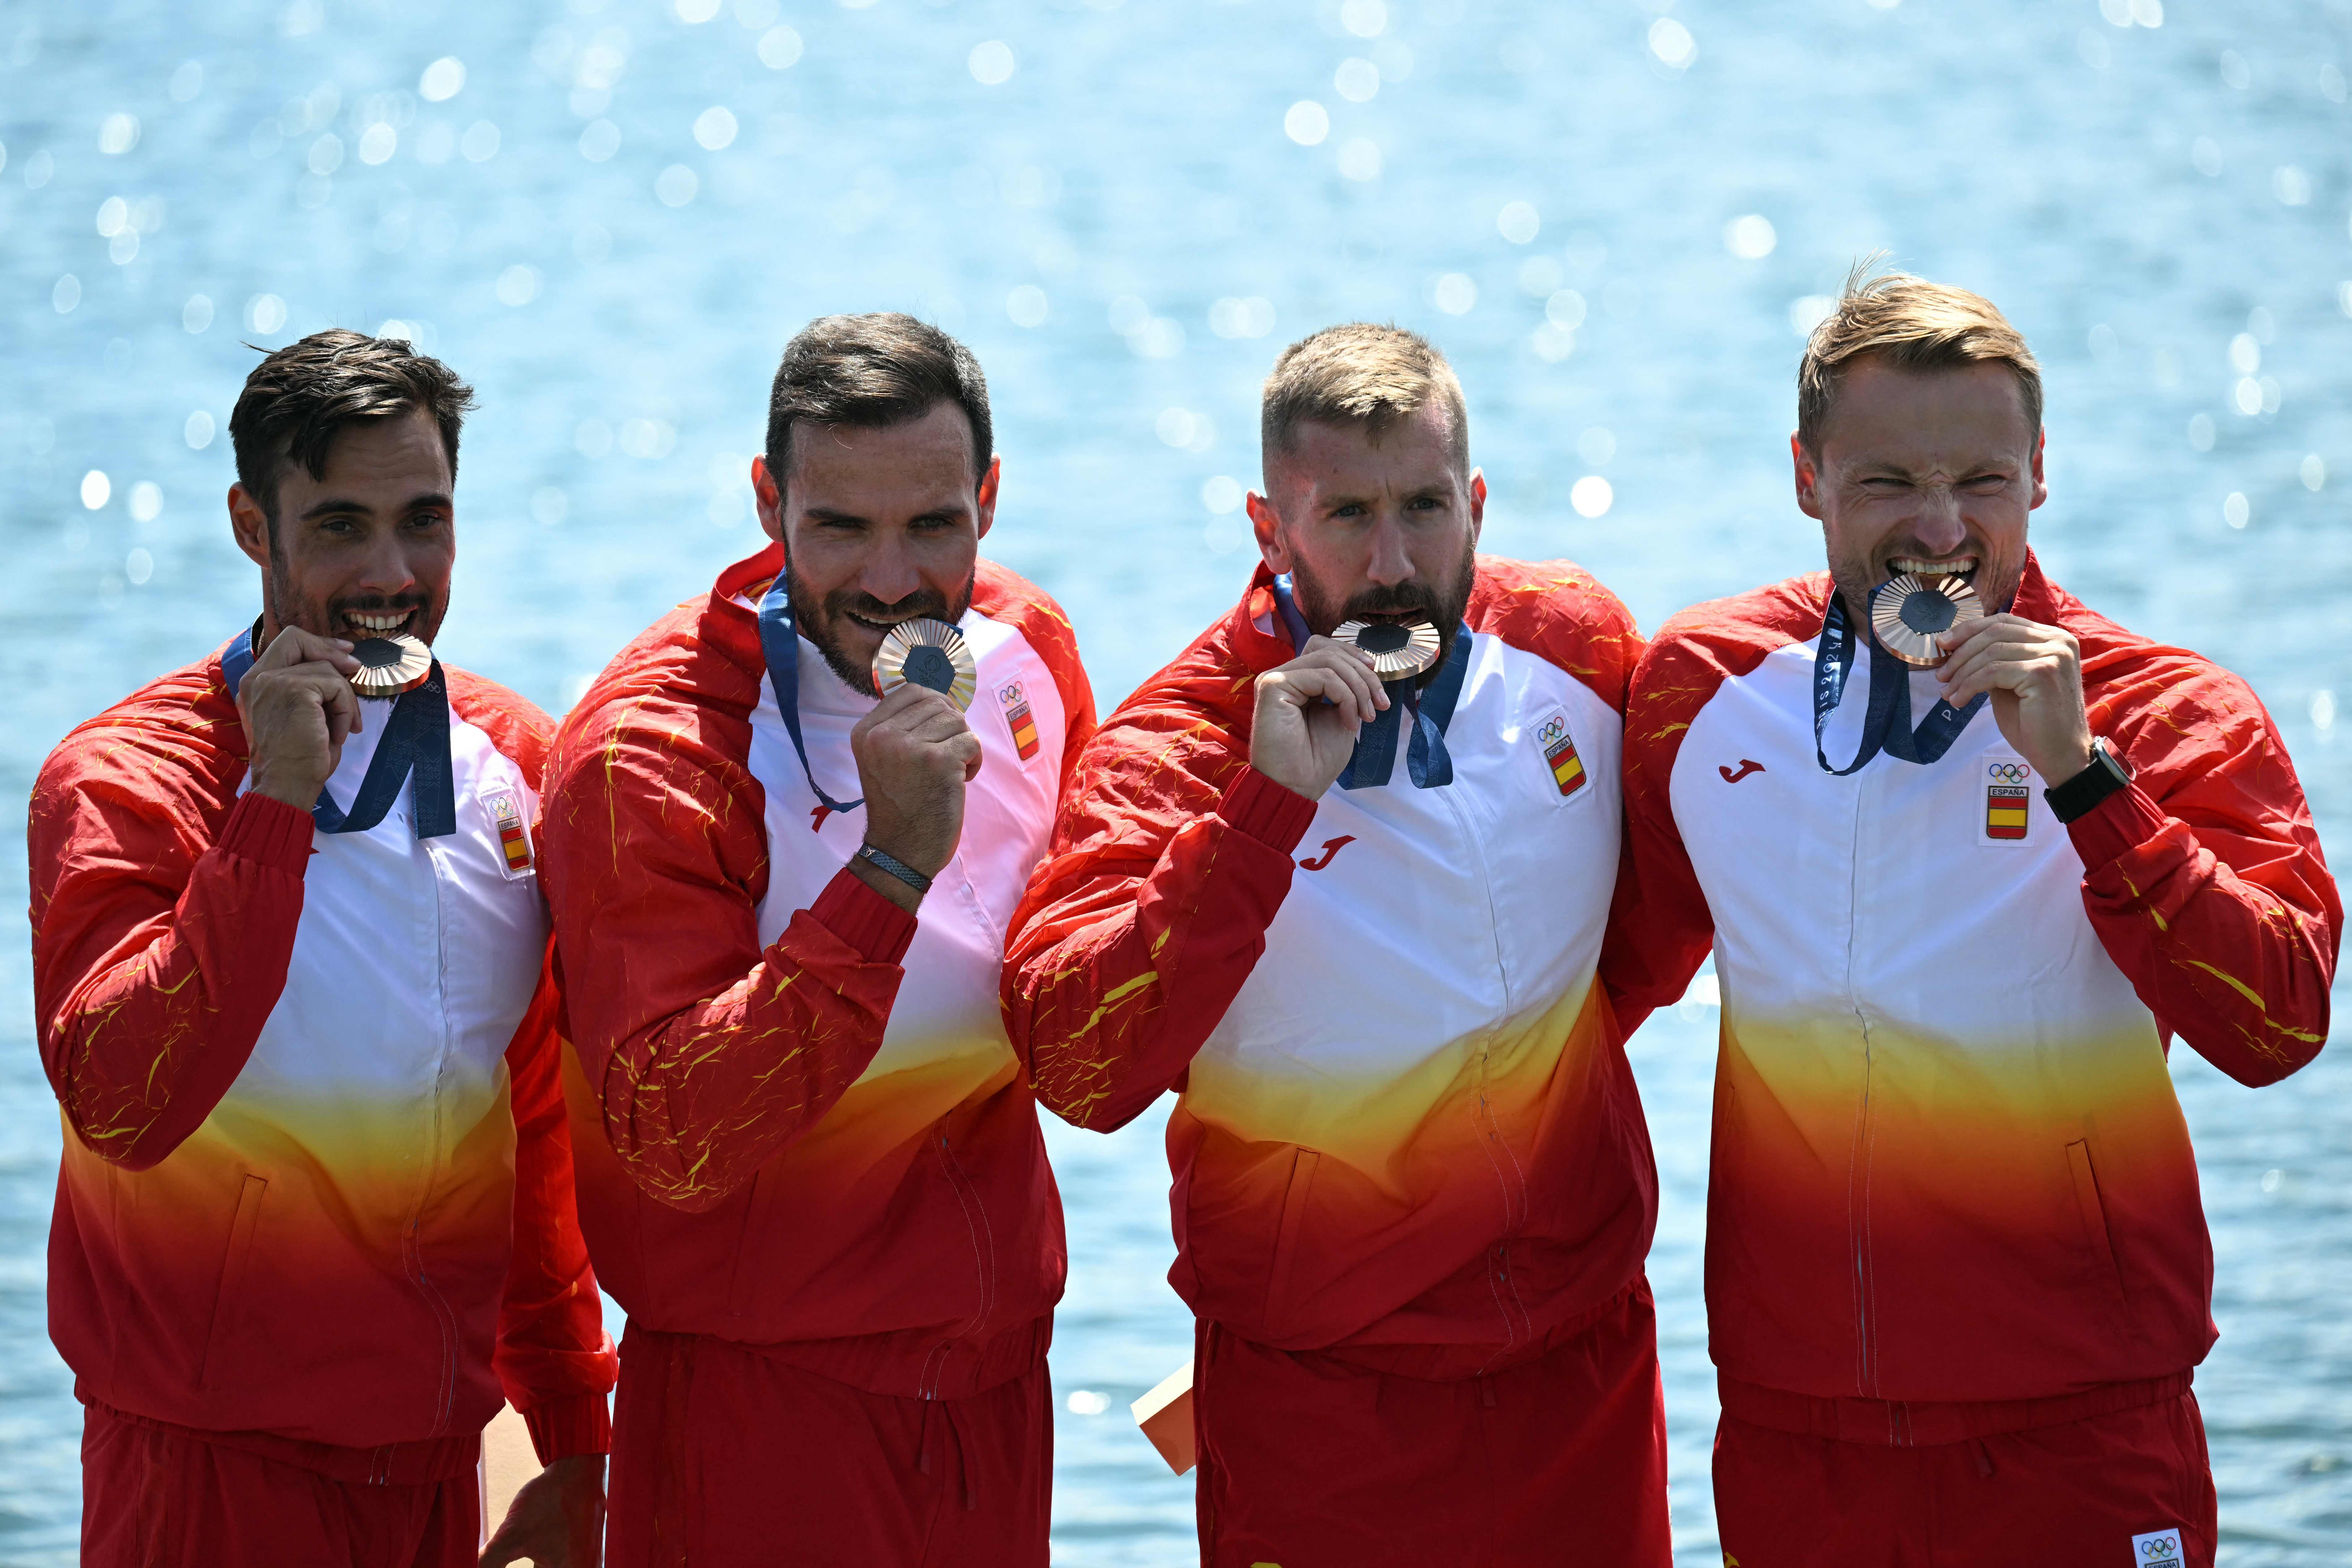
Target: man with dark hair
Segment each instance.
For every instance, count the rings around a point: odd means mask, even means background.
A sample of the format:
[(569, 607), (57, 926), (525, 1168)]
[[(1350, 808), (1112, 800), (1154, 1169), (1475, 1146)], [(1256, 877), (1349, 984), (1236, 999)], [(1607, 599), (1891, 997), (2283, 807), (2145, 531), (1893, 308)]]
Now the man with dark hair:
[(49, 1251), (50, 1329), (85, 1404), (83, 1562), (102, 1567), (170, 1563), (451, 1568), (477, 1561), (480, 1432), (504, 1399), (521, 1410), (546, 1470), (525, 1486), (483, 1562), (594, 1563), (614, 1360), (576, 1219), (530, 817), (550, 721), (514, 693), (432, 659), (455, 553), (455, 460), (468, 388), (405, 343), (331, 331), (271, 353), (253, 374), (231, 419), (239, 479), (227, 494), (236, 541), (262, 571), (261, 616), (215, 653), (158, 680), (73, 731), (47, 760), (33, 795), (29, 837), (38, 1038), (68, 1129)]
[(1714, 1481), (1724, 1559), (1752, 1568), (1878, 1568), (1888, 1563), (2210, 1564), (2217, 1504), (2191, 1374), (2212, 1343), (2211, 1262), (2194, 1157), (2166, 1062), (2174, 1035), (2244, 1084), (2271, 1083), (2310, 1061), (2324, 1042), (2343, 911), (2294, 771), (2272, 721), (2245, 683), (2196, 653), (2149, 642), (2095, 613), (2047, 578), (2028, 545), (2029, 514), (2045, 501), (2041, 375), (2024, 340), (1988, 300), (1955, 287), (1859, 270), (1805, 351), (1791, 458), (1798, 507), (1822, 525), (1828, 569), (1685, 611), (1664, 626), (1634, 674), (1626, 721), (1629, 864), (1601, 974), (1627, 1026), (1678, 997), (1711, 949), (1723, 1001), (1707, 1236), (1708, 1338), (1722, 1395)]
[(1085, 752), (1045, 864), (1013, 923), (1006, 1009), (1045, 1105), (1080, 1127), (1116, 1130), (1173, 1088), (1168, 1138), (1178, 1259), (1170, 1279), (1198, 1319), (1192, 1384), (1202, 1561), (1211, 1568), (1580, 1563), (1663, 1568), (1669, 1555), (1659, 1371), (1644, 1259), (1654, 1218), (1654, 1175), (1636, 1089), (1594, 974), (1621, 839), (1616, 783), (1623, 688), (1641, 644), (1619, 601), (1570, 563), (1524, 563), (1475, 554), (1487, 488), (1467, 459), (1467, 416), (1454, 373), (1428, 342), (1396, 328), (1351, 323), (1286, 349), (1263, 395), (1265, 493), (1247, 501), (1264, 561), (1239, 605), (1119, 707)]
[(775, 380), (767, 452), (751, 468), (769, 546), (656, 625), (611, 664), (565, 722), (550, 764), (545, 850), (573, 1053), (567, 1060), (584, 1225), (603, 1278), (630, 1314), (618, 1396), (610, 1552), (613, 1562), (1043, 1564), (1046, 1558), (1052, 1418), (1045, 1354), (1066, 1268), (1060, 1211), (1026, 1075), (1007, 1039), (997, 1002), (1003, 929), (1045, 844), (1067, 765), (1093, 727), (1092, 700), (1066, 618), (1042, 592), (977, 554), (999, 493), (984, 380), (961, 344), (906, 315), (822, 318), (791, 341)]

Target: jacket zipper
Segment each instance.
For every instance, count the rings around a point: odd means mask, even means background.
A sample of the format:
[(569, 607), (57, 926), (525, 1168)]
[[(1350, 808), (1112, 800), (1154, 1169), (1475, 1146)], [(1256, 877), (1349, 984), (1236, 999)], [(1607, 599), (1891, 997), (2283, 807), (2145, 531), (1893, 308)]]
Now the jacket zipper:
[(980, 1195), (954, 1154), (943, 1122), (939, 1131), (936, 1151), (940, 1165), (962, 1208), (973, 1247), (978, 1303), (971, 1319), (961, 1329), (949, 1335), (927, 1358), (921, 1382), (922, 1398), (938, 1398), (939, 1379), (955, 1343), (971, 1338), (993, 1313), (995, 1289), (992, 1235)]
[[(1487, 1249), (1486, 1273), (1506, 1338), (1498, 1355), (1507, 1353), (1532, 1334), (1532, 1318), (1510, 1279), (1508, 1241), (1527, 1221), (1530, 1206), (1524, 1168), (1501, 1131), (1488, 1094), (1489, 1050), (1482, 1048), (1477, 1060), (1476, 1110), (1482, 1143), (1502, 1193), (1505, 1213), (1505, 1237)], [(1508, 1017), (1512, 1010), (1511, 985), (1500, 942), (1500, 920), (1493, 905), (1493, 879), (1476, 833), (1454, 798), (1439, 791), (1442, 803), (1450, 814), (1480, 869), (1479, 884), (1486, 895), (1489, 941), (1496, 975), (1502, 997), (1501, 1016)]]
[(1857, 1393), (1864, 1397), (1874, 1397), (1876, 1385), (1873, 1313), (1874, 1277), (1869, 1209), (1874, 1053), (1870, 1020), (1859, 1003), (1854, 976), (1856, 931), (1861, 893), (1861, 795), (1869, 770), (1856, 779), (1849, 847), (1847, 923), (1845, 936), (1844, 984), (1848, 1005), (1856, 1018), (1862, 1039), (1862, 1069), (1848, 1177), (1849, 1249), (1855, 1329), (1855, 1367)]

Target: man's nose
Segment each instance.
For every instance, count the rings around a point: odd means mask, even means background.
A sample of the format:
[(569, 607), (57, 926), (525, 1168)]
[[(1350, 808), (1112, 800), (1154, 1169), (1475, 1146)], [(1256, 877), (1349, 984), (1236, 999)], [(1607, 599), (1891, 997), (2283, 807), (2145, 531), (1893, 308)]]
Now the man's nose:
[(418, 582), (396, 530), (379, 530), (374, 532), (353, 589), (358, 594), (393, 598), (413, 592)]
[(1383, 520), (1373, 528), (1365, 570), (1366, 577), (1374, 586), (1390, 587), (1412, 579), (1414, 572), (1413, 563), (1406, 548), (1404, 531), (1400, 523), (1392, 520)]
[(893, 536), (878, 539), (860, 567), (857, 588), (881, 605), (894, 605), (922, 588), (921, 575), (902, 541)]
[(1934, 486), (1926, 489), (1914, 524), (1918, 542), (1929, 553), (1941, 557), (1960, 547), (1968, 536), (1960, 499), (1954, 489), (1947, 486)]

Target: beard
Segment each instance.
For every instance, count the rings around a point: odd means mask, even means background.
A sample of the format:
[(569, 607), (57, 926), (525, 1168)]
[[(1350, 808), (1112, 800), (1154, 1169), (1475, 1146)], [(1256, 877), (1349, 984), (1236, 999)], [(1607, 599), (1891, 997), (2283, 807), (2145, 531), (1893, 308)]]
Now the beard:
[(1294, 599), (1311, 633), (1328, 637), (1344, 622), (1356, 619), (1392, 619), (1418, 614), (1428, 618), (1441, 637), (1438, 657), (1419, 679), (1425, 686), (1444, 667), (1461, 626), (1475, 579), (1475, 548), (1467, 543), (1451, 581), (1438, 585), (1415, 578), (1391, 586), (1367, 588), (1346, 599), (1326, 591), (1299, 559), (1292, 572)]
[(294, 626), (319, 637), (356, 641), (383, 634), (350, 626), (345, 619), (348, 615), (411, 616), (405, 633), (431, 647), (446, 613), (446, 584), (436, 594), (421, 589), (400, 595), (354, 595), (323, 598), (305, 597), (295, 588), (287, 554), (273, 548), (267, 580), (266, 607), (278, 627)]
[(893, 604), (886, 604), (863, 592), (846, 589), (820, 596), (799, 576), (788, 558), (785, 566), (786, 589), (799, 634), (812, 643), (833, 673), (853, 690), (872, 696), (875, 690), (871, 657), (855, 658), (840, 644), (840, 630), (852, 615), (880, 622), (926, 616), (956, 626), (969, 608), (976, 587), (976, 573), (967, 581), (954, 605), (935, 588), (926, 587)]

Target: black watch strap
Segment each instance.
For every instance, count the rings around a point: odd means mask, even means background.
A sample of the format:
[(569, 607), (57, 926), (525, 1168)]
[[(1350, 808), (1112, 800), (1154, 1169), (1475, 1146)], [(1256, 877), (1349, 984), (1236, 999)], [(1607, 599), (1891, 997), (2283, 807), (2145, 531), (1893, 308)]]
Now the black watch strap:
[(2094, 738), (2091, 745), (2092, 756), (2089, 764), (2074, 776), (2044, 790), (2044, 797), (2060, 824), (2069, 824), (2084, 816), (2113, 795), (2127, 787), (2133, 776), (2128, 764), (2116, 755), (2104, 738)]
[(927, 892), (932, 884), (933, 879), (870, 845), (862, 845), (854, 858), (867, 862), (908, 885), (919, 894)]

